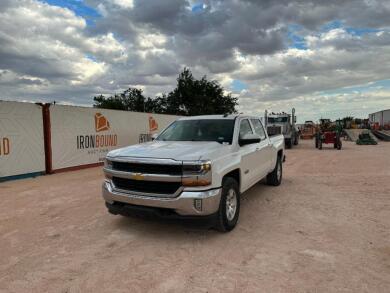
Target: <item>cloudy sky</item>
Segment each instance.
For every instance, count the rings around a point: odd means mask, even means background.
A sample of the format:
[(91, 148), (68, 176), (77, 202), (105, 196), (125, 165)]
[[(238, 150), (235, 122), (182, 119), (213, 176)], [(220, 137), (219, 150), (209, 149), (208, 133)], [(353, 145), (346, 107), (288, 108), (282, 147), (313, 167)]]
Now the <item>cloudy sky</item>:
[(227, 91), (239, 96), (239, 111), (252, 114), (261, 113), (266, 109), (287, 111), (294, 105), (300, 120), (342, 117), (348, 115), (364, 117), (370, 112), (390, 107), (390, 1), (382, 0), (291, 0), (226, 0), (222, 1), (168, 0), (0, 0), (0, 99), (27, 101), (55, 101), (68, 104), (91, 105), (94, 94), (113, 94), (131, 86), (141, 88), (151, 97), (169, 91), (174, 87), (178, 73), (187, 65), (198, 78), (205, 75), (220, 82)]

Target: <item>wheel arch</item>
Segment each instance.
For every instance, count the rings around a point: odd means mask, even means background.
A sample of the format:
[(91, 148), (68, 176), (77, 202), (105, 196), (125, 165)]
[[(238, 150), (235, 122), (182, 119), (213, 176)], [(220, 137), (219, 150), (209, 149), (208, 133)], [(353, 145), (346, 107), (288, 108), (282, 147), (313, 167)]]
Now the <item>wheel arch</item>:
[(283, 149), (280, 149), (277, 153), (278, 158), (283, 159), (283, 155), (284, 155)]
[(225, 174), (222, 178), (223, 179), (227, 177), (230, 177), (236, 180), (238, 184), (239, 188), (240, 191), (241, 183), (241, 178), (240, 169), (238, 168), (233, 170), (232, 170)]
[(284, 151), (285, 150), (281, 149), (277, 151), (277, 157), (275, 161), (275, 165), (274, 168), (276, 165), (279, 158), (283, 164), (284, 160), (285, 162), (284, 157)]

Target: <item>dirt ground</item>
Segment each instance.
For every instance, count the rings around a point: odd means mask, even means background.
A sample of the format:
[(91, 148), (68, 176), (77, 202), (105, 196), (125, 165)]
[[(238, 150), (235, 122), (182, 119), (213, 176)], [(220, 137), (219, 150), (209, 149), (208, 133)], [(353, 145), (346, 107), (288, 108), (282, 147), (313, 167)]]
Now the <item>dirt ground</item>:
[(96, 168), (4, 183), (0, 183), (0, 292), (390, 292), (390, 143), (381, 143), (376, 146), (358, 146), (350, 142), (344, 142), (344, 148), (341, 152), (327, 146), (321, 151), (315, 149), (312, 141), (304, 141), (296, 148), (287, 151), (287, 161), (284, 166), (284, 180), (280, 187), (272, 187), (259, 183), (243, 195), (240, 219), (235, 231), (225, 234), (210, 230), (185, 226), (178, 224), (119, 217), (108, 214), (101, 196), (100, 186), (103, 178), (101, 168)]

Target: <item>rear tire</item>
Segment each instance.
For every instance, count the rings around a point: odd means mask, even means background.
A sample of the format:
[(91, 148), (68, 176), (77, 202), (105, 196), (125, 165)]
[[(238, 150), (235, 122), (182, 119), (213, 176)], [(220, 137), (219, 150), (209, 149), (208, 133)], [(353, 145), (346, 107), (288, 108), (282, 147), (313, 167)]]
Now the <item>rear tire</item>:
[(217, 215), (217, 221), (215, 227), (218, 230), (222, 232), (228, 232), (234, 229), (238, 221), (240, 209), (240, 199), (239, 186), (236, 180), (230, 177), (223, 178), (222, 187), (222, 192), (219, 209)]
[(341, 138), (339, 134), (337, 134), (336, 138), (337, 142), (337, 146), (336, 144), (337, 150), (341, 150), (342, 146), (342, 143)]
[(282, 180), (283, 169), (282, 164), (282, 160), (280, 156), (278, 156), (277, 162), (275, 167), (273, 171), (267, 175), (267, 184), (273, 186), (278, 186), (281, 184)]

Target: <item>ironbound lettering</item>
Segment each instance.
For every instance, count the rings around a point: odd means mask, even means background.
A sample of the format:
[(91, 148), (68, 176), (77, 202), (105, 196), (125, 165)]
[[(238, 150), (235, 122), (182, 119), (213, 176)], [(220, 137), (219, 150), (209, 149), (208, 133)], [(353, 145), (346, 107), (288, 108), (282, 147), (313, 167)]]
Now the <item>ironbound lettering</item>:
[(110, 134), (100, 135), (96, 134), (98, 135), (78, 135), (77, 138), (77, 149), (89, 149), (94, 148), (109, 147), (113, 147), (117, 146), (117, 135), (115, 134)]
[(139, 137), (139, 143), (143, 143), (145, 142), (152, 141), (152, 135), (150, 134), (140, 134)]

